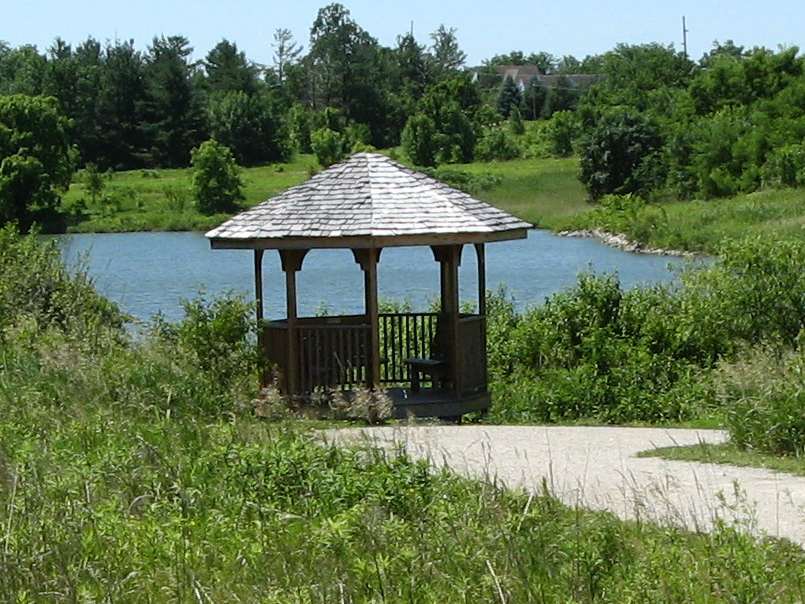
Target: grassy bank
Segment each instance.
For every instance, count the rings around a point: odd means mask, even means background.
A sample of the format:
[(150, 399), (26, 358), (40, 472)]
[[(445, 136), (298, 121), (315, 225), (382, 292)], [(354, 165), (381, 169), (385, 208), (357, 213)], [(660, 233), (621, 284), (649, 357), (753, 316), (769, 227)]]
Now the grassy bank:
[[(103, 195), (93, 202), (87, 192), (82, 173), (77, 174), (63, 201), (64, 211), (73, 218), (68, 230), (73, 232), (177, 231), (190, 230), (204, 231), (217, 225), (228, 218), (226, 214), (204, 215), (196, 210), (191, 190), (192, 171), (188, 169), (162, 169), (158, 170), (137, 170), (112, 173), (106, 177)], [(317, 163), (311, 155), (299, 155), (292, 163), (246, 168), (242, 172), (245, 199), (241, 206), (249, 207), (289, 187), (306, 180)]]
[(676, 201), (647, 204), (637, 202), (614, 208), (599, 207), (590, 212), (570, 217), (561, 227), (569, 230), (598, 228), (611, 232), (624, 234), (630, 239), (656, 248), (716, 253), (720, 243), (727, 238), (742, 238), (748, 235), (756, 235), (775, 240), (797, 239), (805, 241), (805, 189), (783, 189), (762, 191), (730, 198), (704, 201)]
[[(206, 230), (225, 220), (227, 215), (204, 216), (195, 209), (191, 192), (191, 171), (187, 169), (168, 170), (140, 170), (114, 173), (107, 179), (104, 194), (94, 202), (89, 198), (82, 174), (78, 174), (64, 198), (64, 209), (73, 219), (69, 230), (73, 232), (115, 232), (153, 230)], [(492, 175), (499, 178), (499, 183), (476, 193), (479, 197), (540, 226), (551, 228), (560, 220), (588, 210), (583, 189), (576, 177), (576, 161), (547, 159), (456, 165), (449, 168), (474, 175)], [(306, 180), (317, 164), (312, 156), (300, 155), (290, 164), (245, 168), (243, 174), (245, 199), (241, 206), (249, 207), (289, 187)]]
[(188, 304), (186, 320), (178, 324), (154, 323), (146, 336), (133, 340), (122, 329), (115, 308), (96, 295), (86, 279), (65, 274), (57, 249), (0, 229), (0, 527), (0, 601), (46, 601), (477, 602), (791, 602), (805, 596), (805, 552), (781, 541), (757, 539), (723, 526), (711, 534), (697, 534), (639, 523), (624, 523), (610, 515), (567, 508), (548, 495), (531, 496), (464, 479), (403, 457), (329, 448), (296, 423), (257, 418), (252, 377), (256, 370), (248, 308), (235, 300)]

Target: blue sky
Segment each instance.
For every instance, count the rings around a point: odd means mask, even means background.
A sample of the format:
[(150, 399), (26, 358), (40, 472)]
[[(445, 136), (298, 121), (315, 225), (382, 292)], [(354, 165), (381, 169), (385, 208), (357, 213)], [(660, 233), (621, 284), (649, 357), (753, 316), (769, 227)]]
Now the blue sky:
[[(681, 15), (688, 16), (690, 56), (698, 59), (714, 40), (732, 39), (745, 46), (805, 45), (805, 3), (801, 0), (734, 1), (690, 0), (655, 2), (575, 0), (544, 1), (504, 0), (477, 2), (454, 0), (344, 0), (357, 22), (387, 46), (393, 43), (397, 35), (409, 29), (413, 20), (415, 34), (422, 43), (440, 23), (457, 28), (461, 44), (472, 65), (494, 54), (516, 49), (526, 51), (545, 50), (557, 55), (573, 54), (579, 57), (608, 50), (618, 42), (639, 43), (654, 41), (681, 45)], [(271, 36), (276, 27), (287, 27), (306, 45), (310, 26), (319, 7), (327, 3), (322, 0), (262, 0), (177, 2), (172, 0), (102, 1), (63, 0), (31, 1), (4, 0), (0, 18), (0, 39), (12, 44), (33, 43), (45, 48), (58, 35), (70, 42), (80, 41), (90, 34), (99, 39), (134, 39), (137, 46), (143, 49), (155, 34), (181, 33), (189, 38), (199, 58), (223, 36), (234, 41), (256, 62), (271, 63)]]

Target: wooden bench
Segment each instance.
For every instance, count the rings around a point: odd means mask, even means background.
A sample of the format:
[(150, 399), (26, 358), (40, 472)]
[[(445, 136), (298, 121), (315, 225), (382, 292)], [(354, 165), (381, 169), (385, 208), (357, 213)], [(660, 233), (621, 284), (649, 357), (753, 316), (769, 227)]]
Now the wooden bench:
[(410, 358), (405, 361), (410, 368), (411, 382), (411, 388), (412, 392), (419, 392), (421, 387), (420, 374), (429, 375), (434, 382), (438, 379), (440, 382), (444, 380), (446, 376), (447, 362), (439, 359)]

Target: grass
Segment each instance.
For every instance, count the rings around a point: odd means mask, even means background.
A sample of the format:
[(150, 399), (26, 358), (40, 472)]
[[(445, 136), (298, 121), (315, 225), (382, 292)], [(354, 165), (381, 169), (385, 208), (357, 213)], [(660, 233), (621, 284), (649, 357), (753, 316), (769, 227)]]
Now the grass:
[(682, 447), (667, 447), (641, 452), (638, 457), (659, 457), (672, 460), (724, 464), (739, 466), (764, 468), (801, 476), (805, 476), (805, 459), (799, 457), (774, 455), (750, 450), (743, 450), (730, 443), (714, 445), (705, 443)]
[[(191, 169), (166, 170), (138, 170), (114, 173), (106, 184), (105, 195), (108, 201), (98, 200), (93, 204), (87, 195), (81, 174), (77, 175), (64, 199), (64, 208), (68, 214), (79, 216), (67, 230), (74, 232), (101, 232), (206, 230), (219, 224), (229, 216), (222, 214), (205, 216), (194, 209), (191, 191)], [(456, 165), (455, 169), (473, 173), (491, 173), (501, 177), (501, 183), (477, 195), (481, 198), (542, 227), (551, 228), (557, 221), (590, 209), (586, 202), (583, 188), (576, 177), (576, 161), (571, 159), (545, 159)], [(244, 168), (243, 173), (245, 199), (241, 206), (250, 207), (293, 185), (303, 182), (318, 164), (312, 155), (299, 155), (289, 164)], [(83, 203), (87, 207), (83, 214), (78, 212)]]
[(637, 211), (623, 212), (599, 209), (581, 216), (571, 217), (564, 226), (568, 228), (599, 228), (624, 234), (631, 239), (656, 248), (715, 253), (725, 238), (740, 239), (750, 235), (757, 235), (777, 240), (792, 239), (805, 240), (805, 189), (785, 189), (781, 190), (766, 190), (725, 199), (660, 202), (646, 205)]
[(490, 173), (501, 177), (501, 184), (477, 194), (478, 198), (494, 205), (542, 228), (555, 229), (563, 224), (570, 217), (586, 213), (593, 208), (586, 200), (586, 193), (578, 178), (578, 163), (575, 158), (568, 159), (528, 159), (488, 163), (478, 162), (456, 166), (455, 168), (473, 173)]
[[(104, 194), (108, 201), (98, 200), (93, 204), (89, 198), (79, 172), (62, 201), (67, 214), (76, 214), (83, 203), (87, 208), (67, 229), (71, 232), (177, 231), (190, 230), (202, 231), (216, 226), (229, 217), (225, 214), (204, 215), (195, 210), (191, 189), (192, 170), (188, 169), (161, 169), (157, 170), (136, 170), (113, 173), (106, 183)], [(309, 170), (318, 165), (311, 155), (298, 155), (292, 163), (263, 166), (243, 169), (244, 195), (243, 207), (250, 207), (289, 187), (302, 182), (309, 177)]]

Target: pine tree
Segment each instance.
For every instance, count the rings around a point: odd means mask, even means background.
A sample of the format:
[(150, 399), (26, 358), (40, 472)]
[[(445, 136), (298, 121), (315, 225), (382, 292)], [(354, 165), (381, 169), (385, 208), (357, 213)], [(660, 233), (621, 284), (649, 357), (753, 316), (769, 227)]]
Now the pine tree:
[(521, 92), (511, 77), (507, 76), (500, 91), (497, 102), (497, 107), (498, 111), (504, 118), (508, 118), (513, 107), (520, 105), (522, 98)]
[(509, 127), (512, 133), (516, 135), (521, 135), (525, 133), (525, 127), (522, 118), (520, 110), (518, 106), (514, 106), (510, 112), (509, 121)]

